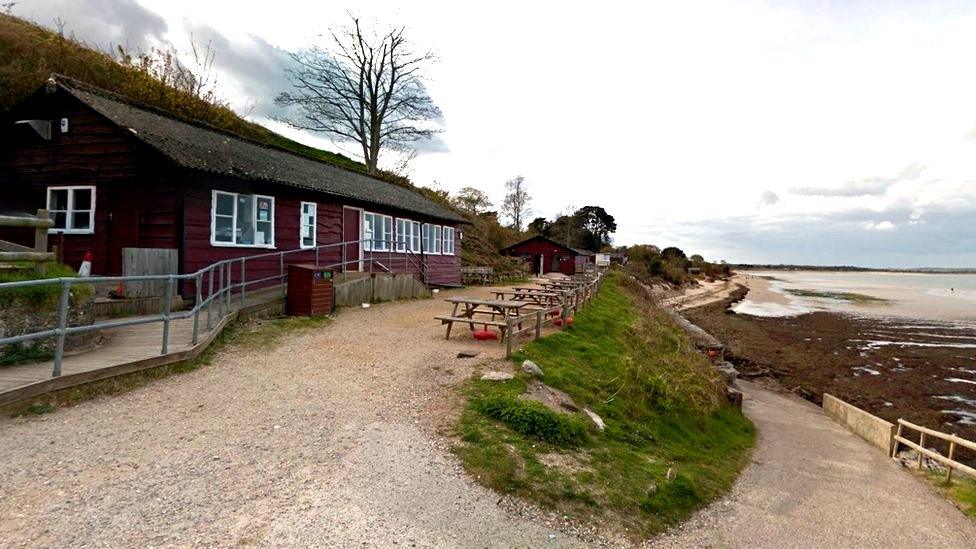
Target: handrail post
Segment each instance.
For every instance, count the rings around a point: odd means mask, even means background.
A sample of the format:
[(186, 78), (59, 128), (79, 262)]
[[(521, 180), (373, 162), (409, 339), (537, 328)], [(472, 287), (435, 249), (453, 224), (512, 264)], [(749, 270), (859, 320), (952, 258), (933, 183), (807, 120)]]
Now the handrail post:
[(232, 283), (233, 275), (233, 265), (229, 262), (225, 264), (226, 266), (226, 284), (225, 307), (224, 314), (229, 314), (231, 310), (232, 289), (233, 285)]
[(212, 329), (212, 311), (214, 296), (213, 297), (214, 284), (214, 280), (213, 280), (215, 269), (211, 267), (208, 274), (208, 295), (207, 318), (207, 328), (208, 334)]
[(279, 282), (281, 285), (281, 290), (282, 298), (286, 297), (286, 284), (284, 268), (284, 253), (279, 254)]
[(192, 337), (192, 344), (196, 345), (198, 341), (199, 331), (199, 321), (200, 311), (202, 307), (202, 273), (198, 273), (195, 279), (196, 300), (194, 306), (193, 328)]
[(169, 334), (170, 322), (171, 305), (173, 294), (174, 279), (173, 275), (168, 275), (166, 283), (166, 287), (164, 309), (161, 354), (164, 355), (168, 353)]
[(347, 260), (348, 262), (347, 253), (347, 246), (346, 242), (342, 242), (342, 257), (341, 261), (342, 265), (341, 272), (345, 273), (347, 269)]
[(246, 258), (242, 256), (241, 261), (241, 298), (240, 300), (241, 308), (243, 308), (245, 304), (246, 280)]
[(70, 280), (64, 279), (61, 283), (61, 290), (59, 304), (58, 332), (57, 337), (52, 377), (60, 377), (62, 374), (62, 365), (66, 333), (70, 291)]
[(315, 250), (315, 264), (317, 268), (319, 266), (320, 258), (320, 247), (316, 246), (314, 250)]

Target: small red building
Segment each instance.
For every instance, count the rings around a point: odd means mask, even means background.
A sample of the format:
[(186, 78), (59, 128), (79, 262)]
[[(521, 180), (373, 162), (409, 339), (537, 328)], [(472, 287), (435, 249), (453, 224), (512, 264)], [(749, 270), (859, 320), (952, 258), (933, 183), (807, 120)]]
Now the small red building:
[[(322, 263), (347, 262), (346, 270), (355, 270), (378, 261), (397, 271), (424, 268), (432, 285), (460, 285), (460, 229), (466, 221), (456, 213), (407, 188), (176, 117), (72, 80), (56, 77), (0, 119), (0, 214), (32, 213), (47, 207), (56, 223), (48, 242), (59, 249), (65, 263), (77, 268), (87, 250), (94, 254), (93, 275), (121, 275), (123, 247), (177, 249), (180, 273), (193, 272), (216, 261), (284, 250), (309, 250), (289, 256), (288, 262), (305, 263), (316, 260), (315, 248), (334, 243), (363, 242), (320, 250)], [(0, 239), (32, 246), (32, 233), (5, 228)], [(424, 259), (420, 265), (404, 260), (407, 253)], [(268, 264), (269, 274), (278, 272), (279, 265)]]
[(592, 264), (594, 260), (594, 254), (588, 251), (576, 249), (544, 236), (537, 235), (503, 249), (501, 253), (507, 255), (521, 258), (529, 264), (532, 272), (540, 275), (552, 272), (558, 272), (568, 275), (572, 275), (585, 270), (588, 264)]

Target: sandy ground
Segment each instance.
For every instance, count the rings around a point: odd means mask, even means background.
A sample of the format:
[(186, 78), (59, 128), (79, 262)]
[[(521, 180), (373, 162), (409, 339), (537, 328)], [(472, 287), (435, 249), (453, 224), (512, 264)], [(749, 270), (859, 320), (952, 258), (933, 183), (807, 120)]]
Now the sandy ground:
[(662, 299), (661, 303), (680, 311), (700, 306), (728, 298), (737, 288), (737, 284), (744, 283), (741, 275), (736, 275), (728, 280), (717, 280), (713, 282), (702, 282), (698, 286), (686, 289), (680, 294)]
[[(455, 393), (450, 387), (471, 375), (473, 368), (504, 355), (500, 344), (462, 339), (443, 340), (443, 329), (431, 317), (448, 311), (448, 305), (439, 299), (343, 310), (337, 321), (319, 331), (289, 336), (274, 349), (220, 351), (213, 364), (189, 374), (172, 377), (122, 395), (95, 400), (45, 416), (0, 421), (0, 546), (226, 546), (244, 544), (283, 546), (390, 546), (399, 543), (424, 547), (590, 545), (545, 524), (550, 519), (521, 504), (510, 503), (466, 477), (437, 428), (450, 415)], [(458, 359), (455, 354), (468, 348), (484, 351), (477, 359)]]
[(670, 533), (647, 545), (656, 548), (725, 547), (815, 548), (824, 547), (895, 548), (925, 547), (972, 548), (976, 539), (976, 522), (969, 520), (922, 481), (901, 470), (901, 466), (824, 416), (817, 407), (793, 395), (780, 393), (749, 382), (739, 382), (746, 396), (744, 411), (758, 427), (758, 445), (750, 464), (728, 495)]

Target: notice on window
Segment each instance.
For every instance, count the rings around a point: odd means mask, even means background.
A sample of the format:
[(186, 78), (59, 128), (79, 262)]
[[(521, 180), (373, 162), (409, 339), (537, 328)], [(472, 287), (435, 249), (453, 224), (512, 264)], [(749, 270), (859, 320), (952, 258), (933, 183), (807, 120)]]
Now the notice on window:
[(271, 201), (267, 199), (259, 199), (258, 202), (257, 221), (270, 221), (271, 217)]

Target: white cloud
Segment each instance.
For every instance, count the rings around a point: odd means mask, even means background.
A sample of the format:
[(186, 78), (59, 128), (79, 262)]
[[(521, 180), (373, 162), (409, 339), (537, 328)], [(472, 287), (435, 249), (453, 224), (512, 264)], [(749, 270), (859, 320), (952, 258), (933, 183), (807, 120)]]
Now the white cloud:
[(870, 223), (865, 224), (865, 229), (869, 230), (882, 231), (887, 231), (896, 229), (896, 225), (888, 220), (884, 220), (876, 223)]

